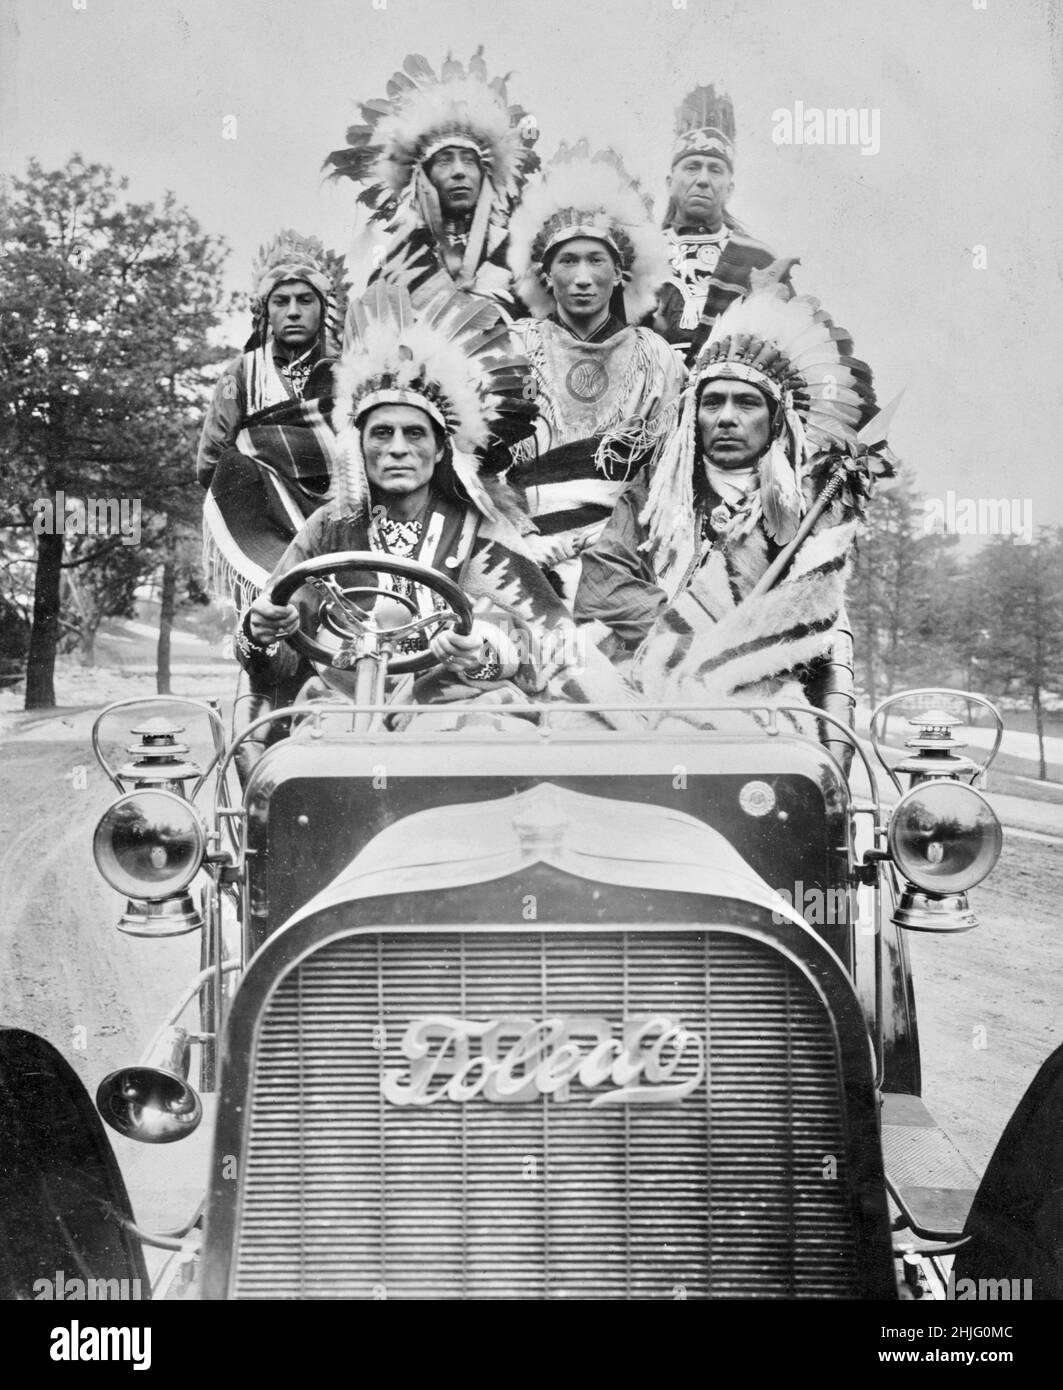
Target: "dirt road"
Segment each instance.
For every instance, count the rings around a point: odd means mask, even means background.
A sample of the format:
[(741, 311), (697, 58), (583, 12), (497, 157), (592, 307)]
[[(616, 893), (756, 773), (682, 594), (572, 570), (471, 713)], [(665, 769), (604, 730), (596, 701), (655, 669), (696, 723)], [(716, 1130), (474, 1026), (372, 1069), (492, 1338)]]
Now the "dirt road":
[[(114, 929), (123, 903), (101, 878), (92, 857), (92, 835), (98, 818), (118, 793), (95, 765), (85, 738), (48, 738), (0, 745), (0, 773), (5, 794), (0, 819), (0, 1019), (43, 1035), (64, 1054), (94, 1096), (98, 1083), (110, 1070), (135, 1062), (180, 989), (199, 967), (199, 933), (159, 941), (131, 938)], [(184, 1181), (188, 1144), (150, 1148), (113, 1136), (114, 1146), (127, 1176), (138, 1217), (146, 1202), (156, 1223), (170, 1227), (181, 1220), (195, 1184)]]
[[(198, 934), (160, 942), (122, 936), (113, 927), (122, 904), (100, 879), (91, 857), (92, 830), (115, 793), (89, 754), (85, 717), (50, 722), (0, 748), (5, 795), (0, 806), (0, 1017), (43, 1034), (63, 1051), (92, 1092), (107, 1071), (135, 1060), (182, 984), (198, 967)], [(1006, 1119), (1042, 1060), (1063, 1038), (1063, 856), (1060, 843), (1013, 837), (991, 879), (971, 896), (983, 923), (977, 931), (950, 937), (911, 934), (928, 1104), (980, 1172)], [(148, 1225), (175, 1225), (184, 1214), (206, 1162), (204, 1139), (151, 1149), (114, 1138), (139, 1217)]]

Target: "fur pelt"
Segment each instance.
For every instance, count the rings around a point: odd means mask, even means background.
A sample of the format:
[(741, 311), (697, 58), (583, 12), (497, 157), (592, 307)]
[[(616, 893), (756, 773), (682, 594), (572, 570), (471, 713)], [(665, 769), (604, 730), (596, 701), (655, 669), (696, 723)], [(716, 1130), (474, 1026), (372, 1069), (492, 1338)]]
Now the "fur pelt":
[(855, 532), (854, 522), (826, 526), (811, 535), (798, 550), (791, 571), (775, 588), (753, 600), (747, 596), (768, 564), (767, 541), (759, 528), (736, 546), (712, 551), (691, 581), (659, 619), (636, 655), (630, 678), (650, 702), (670, 700), (712, 703), (751, 698), (768, 703), (804, 703), (804, 696), (792, 672), (826, 653), (842, 606), (849, 555)]

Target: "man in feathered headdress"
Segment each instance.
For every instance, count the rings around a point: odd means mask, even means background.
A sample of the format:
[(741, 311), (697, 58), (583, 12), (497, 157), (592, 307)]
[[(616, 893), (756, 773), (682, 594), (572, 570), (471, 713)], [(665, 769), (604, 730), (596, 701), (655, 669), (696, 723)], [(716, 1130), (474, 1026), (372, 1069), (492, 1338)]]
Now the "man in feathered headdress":
[(590, 158), (583, 144), (560, 152), (540, 184), (529, 190), (512, 220), (510, 262), (517, 279), (517, 292), (538, 317), (517, 322), (513, 329), (534, 369), (539, 418), (534, 439), (516, 449), (509, 481), (522, 490), (538, 533), (530, 542), (541, 563), (556, 576), (567, 599), (574, 597), (580, 551), (598, 535), (622, 486), (637, 467), (642, 454), (670, 429), (682, 380), (682, 365), (660, 337), (647, 328), (631, 326), (652, 301), (666, 262), (666, 245), (636, 184), (612, 150)]
[[(663, 225), (669, 243), (671, 274), (660, 288), (656, 311), (645, 320), (692, 361), (718, 316), (733, 300), (749, 292), (751, 273), (775, 262), (774, 252), (747, 234), (727, 208), (734, 189), (735, 122), (731, 98), (707, 84), (692, 91), (677, 110), (668, 187), (669, 198)], [(775, 278), (786, 280), (793, 260), (779, 262)]]
[(337, 358), (347, 300), (344, 262), (317, 239), (286, 229), (261, 249), (252, 272), (252, 331), (243, 353), (229, 363), (216, 387), (202, 429), (196, 464), (197, 478), (208, 491), (204, 505), (204, 558), (215, 594), (241, 610), (259, 590), (274, 561), (300, 525), (330, 492), (335, 440), (328, 422), (332, 365)]
[(507, 78), (489, 79), (480, 48), (465, 68), (449, 55), (438, 78), (423, 56), (410, 55), (388, 83), (387, 97), (361, 105), (362, 124), (348, 128), (347, 148), (332, 152), (325, 161), (334, 178), (346, 176), (365, 186), (357, 201), (370, 207), (370, 225), (382, 224), (386, 240), (382, 254), (376, 253), (370, 283), (379, 278), (405, 286), (416, 309), (443, 292), (457, 288), (492, 297), (510, 312), (515, 308), (506, 257), (508, 221), (527, 177), (539, 163), (530, 148), (538, 134), (535, 122), (522, 108), (508, 104)]
[[(624, 492), (599, 542), (584, 554), (576, 618), (590, 625), (645, 698), (727, 703), (739, 699), (776, 703), (811, 703), (847, 721), (853, 706), (851, 642), (843, 609), (844, 579), (855, 531), (873, 477), (893, 471), (883, 436), (857, 436), (875, 411), (870, 370), (852, 355), (852, 343), (810, 297), (793, 298), (784, 286), (759, 288), (720, 317), (685, 389), (678, 427), (654, 465)], [(824, 735), (843, 761), (852, 753), (838, 733)]]
[[(477, 616), (471, 637), (445, 631), (432, 639), (430, 649), (445, 671), (420, 698), (450, 697), (503, 686), (528, 694), (563, 687), (576, 660), (572, 619), (524, 547), (519, 530), (507, 514), (507, 494), (480, 465), (496, 451), (503, 454), (533, 427), (535, 407), (526, 390), (529, 364), (513, 352), (509, 331), (496, 306), (456, 292), (425, 305), (415, 323), (408, 296), (400, 288), (378, 285), (350, 311), (349, 346), (338, 369), (335, 414), (339, 455), (336, 498), (311, 517), (279, 562), (273, 578), (312, 556), (352, 550), (371, 551), (417, 560), (456, 581), (471, 599)], [(298, 659), (277, 640), (316, 623), (318, 593), (304, 586), (289, 605), (276, 605), (264, 592), (245, 613), (240, 645), (243, 664), (286, 681)], [(369, 582), (406, 594), (426, 618), (439, 606), (429, 591), (381, 573)]]
[(217, 385), (203, 425), (196, 462), (197, 479), (208, 488), (223, 453), (234, 446), (247, 423), (273, 407), (330, 393), (330, 366), (337, 356), (346, 307), (345, 269), (342, 258), (326, 249), (318, 239), (285, 229), (261, 249), (252, 271), (252, 331), (243, 353), (229, 363)]
[[(217, 386), (203, 426), (196, 464), (197, 478), (208, 491), (204, 503), (204, 560), (214, 595), (241, 612), (261, 588), (276, 561), (303, 522), (330, 493), (336, 442), (329, 421), (332, 364), (337, 360), (347, 301), (344, 261), (315, 238), (284, 229), (260, 250), (252, 275), (252, 331), (243, 353), (228, 364)], [(243, 713), (251, 721), (277, 697), (274, 681), (261, 684), (253, 671)]]

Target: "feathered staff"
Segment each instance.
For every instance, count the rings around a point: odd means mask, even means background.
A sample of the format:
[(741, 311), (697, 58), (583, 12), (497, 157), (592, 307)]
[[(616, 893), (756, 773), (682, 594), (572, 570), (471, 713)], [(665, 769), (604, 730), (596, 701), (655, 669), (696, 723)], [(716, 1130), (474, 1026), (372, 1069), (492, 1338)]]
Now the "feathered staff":
[(827, 454), (817, 468), (813, 465), (811, 476), (822, 480), (815, 499), (805, 514), (793, 538), (767, 568), (750, 593), (749, 598), (753, 599), (767, 592), (779, 582), (789, 568), (798, 550), (813, 530), (818, 520), (836, 500), (841, 504), (845, 512), (863, 521), (873, 484), (878, 480), (895, 476), (897, 463), (887, 444), (888, 428), (901, 398), (899, 394), (887, 407), (877, 413), (859, 433), (855, 444), (848, 445), (845, 454)]

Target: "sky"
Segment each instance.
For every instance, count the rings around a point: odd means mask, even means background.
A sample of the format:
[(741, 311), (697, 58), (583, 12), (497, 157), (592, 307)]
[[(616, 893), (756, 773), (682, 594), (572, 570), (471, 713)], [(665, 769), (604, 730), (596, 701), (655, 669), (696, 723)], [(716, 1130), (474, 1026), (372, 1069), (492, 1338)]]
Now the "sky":
[[(282, 226), (314, 233), (352, 257), (365, 243), (355, 222), (355, 185), (322, 181), (321, 161), (343, 142), (359, 101), (383, 95), (387, 78), (409, 52), (421, 52), (437, 69), (448, 49), (464, 61), (482, 43), (490, 72), (511, 72), (510, 95), (538, 117), (544, 158), (564, 139), (615, 146), (662, 209), (674, 108), (692, 86), (713, 81), (734, 99), (737, 128), (734, 213), (779, 254), (801, 257), (794, 281), (846, 326), (875, 372), (880, 403), (905, 390), (890, 439), (920, 490), (939, 503), (1006, 497), (1023, 503), (1034, 527), (1063, 524), (1063, 449), (1063, 8), (1053, 0), (523, 0), (0, 0), (0, 171), (18, 175), (31, 155), (56, 168), (76, 151), (129, 177), (131, 196), (155, 200), (169, 190), (230, 247), (228, 287), (246, 290), (256, 248)], [(787, 113), (849, 108), (865, 113), (865, 146), (779, 142)]]

